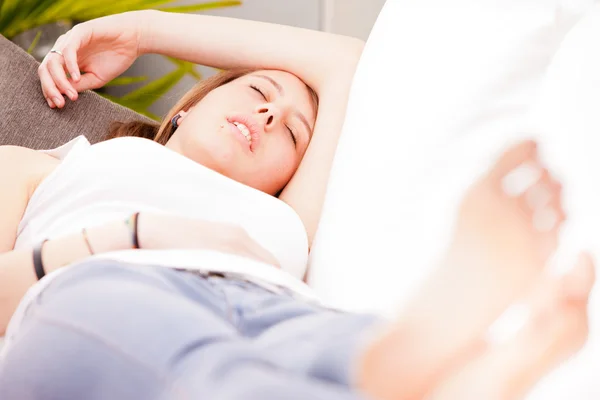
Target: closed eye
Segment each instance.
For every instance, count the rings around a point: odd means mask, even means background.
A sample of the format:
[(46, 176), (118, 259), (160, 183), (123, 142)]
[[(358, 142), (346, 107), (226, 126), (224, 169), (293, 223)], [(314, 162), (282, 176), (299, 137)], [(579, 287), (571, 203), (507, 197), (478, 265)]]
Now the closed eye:
[(291, 128), (290, 127), (286, 125), (286, 127), (289, 132), (293, 142), (295, 149), (297, 146), (297, 141), (296, 137), (293, 132)]
[[(293, 142), (295, 149), (297, 146), (297, 141), (296, 137), (294, 133), (290, 127), (286, 125), (285, 127), (286, 127), (288, 131)], [(253, 90), (257, 92), (262, 96), (265, 101), (269, 101), (268, 100), (265, 94), (261, 89), (256, 86), (252, 85), (249, 86), (253, 89)]]
[(261, 95), (265, 101), (268, 101), (266, 96), (263, 91), (262, 91), (257, 87), (253, 85), (250, 85), (250, 87)]

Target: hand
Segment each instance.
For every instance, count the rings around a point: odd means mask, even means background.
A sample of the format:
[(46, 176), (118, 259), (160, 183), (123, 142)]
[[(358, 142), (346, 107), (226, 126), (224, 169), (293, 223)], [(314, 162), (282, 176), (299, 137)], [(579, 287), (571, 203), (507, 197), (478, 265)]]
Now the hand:
[(138, 234), (139, 244), (142, 249), (201, 249), (214, 250), (249, 258), (275, 266), (280, 267), (278, 260), (270, 253), (252, 239), (244, 229), (236, 225), (226, 224), (165, 214), (141, 213), (138, 217)]
[(64, 54), (50, 53), (43, 60), (38, 69), (38, 74), (41, 81), (42, 91), (50, 107), (57, 107), (62, 108), (65, 104), (64, 93), (74, 102), (78, 97), (78, 93), (85, 90), (99, 88), (121, 74), (130, 67), (140, 54), (139, 48), (142, 34), (145, 15), (144, 11), (118, 14), (91, 20), (77, 25), (58, 39), (53, 48)]

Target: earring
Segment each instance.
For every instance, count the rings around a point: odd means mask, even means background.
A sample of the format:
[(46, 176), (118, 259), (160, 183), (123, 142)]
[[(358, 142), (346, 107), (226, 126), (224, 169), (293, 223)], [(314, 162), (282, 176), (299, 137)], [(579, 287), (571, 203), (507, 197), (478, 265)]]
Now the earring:
[(173, 130), (176, 130), (178, 127), (177, 121), (182, 117), (181, 116), (180, 114), (177, 114), (172, 118), (171, 123), (173, 127)]

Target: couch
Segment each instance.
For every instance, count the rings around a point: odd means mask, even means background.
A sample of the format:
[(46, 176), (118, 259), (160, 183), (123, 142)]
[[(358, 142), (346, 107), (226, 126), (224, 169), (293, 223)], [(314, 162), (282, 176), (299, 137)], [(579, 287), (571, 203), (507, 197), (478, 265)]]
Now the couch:
[(115, 121), (148, 120), (146, 117), (110, 101), (91, 91), (81, 93), (77, 102), (68, 101), (63, 109), (51, 109), (44, 99), (37, 74), (38, 62), (19, 47), (4, 37), (0, 35), (0, 145), (16, 145), (36, 149), (46, 149), (58, 147), (73, 138), (83, 134), (93, 143), (100, 141), (107, 135), (110, 123)]

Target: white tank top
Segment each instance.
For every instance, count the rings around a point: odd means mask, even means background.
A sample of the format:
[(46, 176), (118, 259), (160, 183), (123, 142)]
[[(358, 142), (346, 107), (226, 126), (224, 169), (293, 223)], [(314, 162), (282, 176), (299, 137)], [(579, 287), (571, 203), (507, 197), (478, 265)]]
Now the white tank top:
[[(79, 137), (56, 149), (42, 151), (63, 161), (38, 187), (32, 195), (18, 229), (15, 249), (30, 248), (42, 240), (80, 232), (84, 228), (125, 219), (136, 211), (149, 211), (181, 215), (205, 220), (232, 223), (243, 227), (254, 240), (275, 256), (281, 265), (281, 269), (250, 259), (210, 250), (130, 250), (99, 254), (87, 259), (108, 259), (143, 265), (156, 265), (172, 268), (218, 272), (241, 277), (272, 288), (285, 287), (306, 298), (316, 300), (313, 292), (302, 282), (308, 258), (308, 240), (302, 221), (290, 206), (276, 198), (226, 177), (148, 139), (129, 137), (115, 139), (91, 145), (84, 136)], [(54, 277), (67, 268), (63, 268), (48, 275), (31, 288), (13, 317), (10, 328), (14, 328), (28, 302)]]

